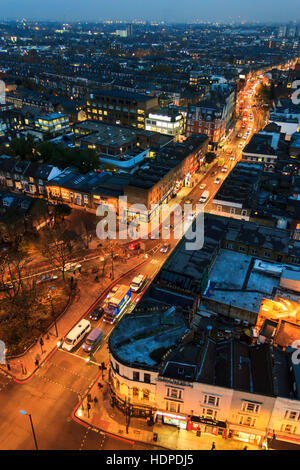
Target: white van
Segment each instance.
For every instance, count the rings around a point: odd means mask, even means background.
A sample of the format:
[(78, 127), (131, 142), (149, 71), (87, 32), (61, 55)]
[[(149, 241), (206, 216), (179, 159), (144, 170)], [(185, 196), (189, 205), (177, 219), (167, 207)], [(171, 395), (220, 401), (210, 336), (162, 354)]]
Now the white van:
[(84, 319), (83, 318), (67, 335), (63, 343), (62, 348), (66, 350), (66, 351), (70, 351), (83, 339), (85, 335), (91, 331), (91, 324), (88, 320)]
[(209, 194), (210, 194), (208, 190), (207, 190), (203, 192), (199, 200), (200, 203), (204, 203), (207, 202), (208, 198), (209, 198)]
[(139, 274), (138, 276), (134, 277), (132, 281), (130, 286), (132, 291), (137, 292), (143, 287), (146, 281), (147, 277), (147, 276), (143, 274)]

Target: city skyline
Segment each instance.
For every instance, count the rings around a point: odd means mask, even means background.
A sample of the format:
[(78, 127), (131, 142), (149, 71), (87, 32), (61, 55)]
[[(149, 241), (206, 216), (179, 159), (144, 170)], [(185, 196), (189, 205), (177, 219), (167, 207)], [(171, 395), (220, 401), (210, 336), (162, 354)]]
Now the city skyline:
[(294, 22), (299, 20), (295, 16), (298, 10), (296, 0), (286, 0), (284, 11), (282, 11), (282, 2), (267, 0), (261, 2), (257, 0), (240, 3), (235, 0), (230, 0), (225, 4), (220, 0), (216, 0), (211, 4), (203, 5), (195, 0), (187, 0), (183, 11), (178, 0), (154, 0), (149, 4), (135, 0), (114, 0), (108, 4), (98, 0), (89, 0), (83, 4), (77, 0), (72, 1), (68, 0), (62, 4), (57, 0), (41, 4), (35, 0), (28, 0), (24, 3), (20, 0), (14, 0), (1, 8), (1, 19), (10, 20), (24, 18), (33, 20), (66, 21), (132, 21), (136, 20), (145, 21), (157, 21), (189, 23), (206, 22), (219, 22), (223, 23), (238, 22)]

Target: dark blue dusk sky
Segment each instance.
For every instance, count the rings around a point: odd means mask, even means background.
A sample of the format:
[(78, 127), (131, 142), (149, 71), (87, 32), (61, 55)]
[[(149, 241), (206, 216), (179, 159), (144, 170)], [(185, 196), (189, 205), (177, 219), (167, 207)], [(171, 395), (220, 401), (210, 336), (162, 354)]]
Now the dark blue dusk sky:
[(81, 20), (99, 21), (104, 20), (120, 20), (129, 21), (134, 19), (139, 20), (179, 22), (212, 21), (228, 22), (233, 20), (286, 22), (292, 20), (299, 20), (299, 0), (9, 0), (5, 2), (1, 0), (0, 17), (4, 19), (13, 19), (18, 18), (60, 20), (66, 21)]

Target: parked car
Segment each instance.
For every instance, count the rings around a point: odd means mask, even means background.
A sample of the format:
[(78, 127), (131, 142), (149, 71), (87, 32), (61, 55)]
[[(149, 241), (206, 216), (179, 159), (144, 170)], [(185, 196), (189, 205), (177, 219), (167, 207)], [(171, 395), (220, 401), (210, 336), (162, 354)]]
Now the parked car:
[(71, 263), (66, 263), (65, 268), (64, 266), (64, 270), (65, 272), (70, 271), (75, 271), (81, 268), (81, 264), (77, 263), (75, 263), (69, 262)]
[(167, 245), (163, 245), (160, 250), (160, 252), (165, 253), (167, 253), (169, 251), (170, 245), (171, 244), (165, 244)]
[(215, 184), (220, 184), (221, 180), (218, 176), (214, 181)]
[(89, 316), (89, 317), (92, 321), (96, 321), (98, 320), (102, 317), (104, 310), (102, 307), (98, 307), (94, 309)]
[[(192, 201), (190, 199), (186, 199), (188, 200), (185, 200), (185, 204), (192, 204)], [(200, 187), (201, 187), (201, 186), (200, 185)]]
[(239, 143), (238, 148), (243, 148), (243, 143)]
[(206, 184), (204, 183), (199, 186), (201, 190), (206, 188)]
[(128, 247), (129, 250), (132, 251), (140, 249), (141, 245), (140, 242), (136, 241), (131, 243), (130, 243)]
[(228, 171), (228, 170), (227, 166), (225, 166), (220, 170), (225, 173)]
[(48, 273), (46, 274), (44, 274), (38, 277), (36, 281), (36, 284), (40, 284), (41, 283), (58, 279), (58, 276), (54, 274)]

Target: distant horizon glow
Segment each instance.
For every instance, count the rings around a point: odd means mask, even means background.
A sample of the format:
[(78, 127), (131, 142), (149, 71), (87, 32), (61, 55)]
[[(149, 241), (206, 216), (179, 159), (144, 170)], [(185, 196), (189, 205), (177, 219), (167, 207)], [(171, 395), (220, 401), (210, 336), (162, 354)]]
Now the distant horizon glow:
[(186, 23), (217, 22), (221, 23), (240, 22), (251, 23), (255, 22), (262, 23), (276, 23), (294, 22), (300, 20), (295, 18), (299, 11), (298, 0), (286, 0), (283, 7), (283, 2), (278, 0), (246, 0), (242, 2), (238, 0), (216, 0), (204, 3), (199, 0), (185, 0), (184, 5), (178, 0), (153, 0), (149, 3), (142, 0), (112, 0), (108, 2), (101, 0), (87, 0), (83, 2), (79, 0), (67, 0), (63, 2), (55, 0), (40, 2), (40, 0), (11, 0), (1, 6), (1, 20), (15, 20), (24, 18), (30, 21), (57, 21), (70, 22), (87, 21), (91, 22), (118, 21), (128, 22), (139, 21), (178, 23)]

